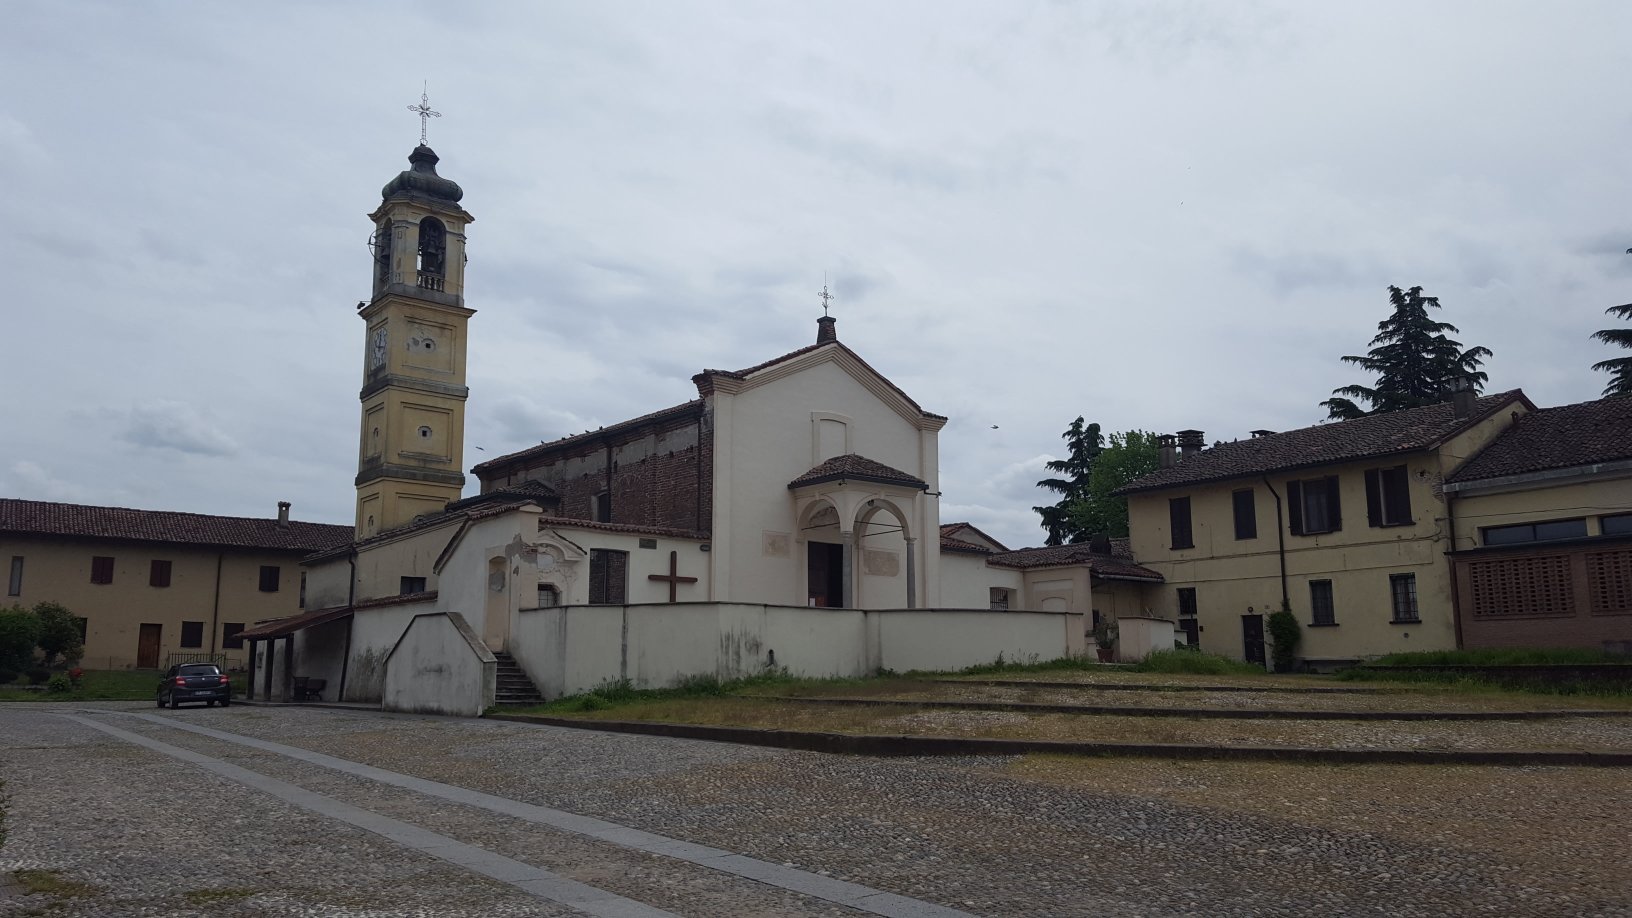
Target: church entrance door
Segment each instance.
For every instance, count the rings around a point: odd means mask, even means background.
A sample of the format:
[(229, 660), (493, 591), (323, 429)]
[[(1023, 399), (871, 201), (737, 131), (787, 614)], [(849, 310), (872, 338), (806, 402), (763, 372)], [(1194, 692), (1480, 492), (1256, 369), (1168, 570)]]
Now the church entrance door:
[(843, 545), (812, 541), (808, 544), (808, 606), (841, 608), (843, 600)]
[(144, 623), (140, 625), (137, 659), (137, 669), (158, 669), (159, 661), (162, 628), (162, 624)]

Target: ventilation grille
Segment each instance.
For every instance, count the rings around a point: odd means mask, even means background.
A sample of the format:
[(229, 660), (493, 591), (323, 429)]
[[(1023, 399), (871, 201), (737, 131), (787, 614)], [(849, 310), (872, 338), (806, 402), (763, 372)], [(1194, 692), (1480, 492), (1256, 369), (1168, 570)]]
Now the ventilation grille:
[(1586, 554), (1586, 563), (1591, 613), (1596, 614), (1632, 613), (1632, 550), (1596, 552)]
[(1469, 567), (1473, 615), (1477, 618), (1517, 616), (1569, 616), (1575, 614), (1569, 555), (1545, 556), (1472, 562)]

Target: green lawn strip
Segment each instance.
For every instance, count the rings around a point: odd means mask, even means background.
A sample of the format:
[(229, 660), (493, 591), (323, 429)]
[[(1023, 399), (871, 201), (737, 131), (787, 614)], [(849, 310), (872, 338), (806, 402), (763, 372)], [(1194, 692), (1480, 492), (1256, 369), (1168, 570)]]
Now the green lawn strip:
[[(155, 670), (85, 670), (78, 689), (70, 692), (52, 692), (27, 688), (26, 679), (0, 687), (0, 701), (24, 701), (28, 702), (57, 701), (151, 700), (155, 698), (161, 673)], [(247, 684), (247, 674), (230, 674), (233, 696), (242, 698)]]
[(100, 890), (93, 885), (64, 878), (58, 870), (24, 869), (15, 871), (12, 875), (15, 882), (29, 895), (45, 895), (57, 898), (83, 898), (98, 894)]

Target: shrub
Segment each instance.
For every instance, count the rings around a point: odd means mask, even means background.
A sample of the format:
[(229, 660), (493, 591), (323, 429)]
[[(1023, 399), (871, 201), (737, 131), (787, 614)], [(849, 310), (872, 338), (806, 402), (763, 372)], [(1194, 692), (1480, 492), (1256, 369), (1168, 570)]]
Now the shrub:
[(30, 668), (34, 658), (34, 651), (39, 637), (40, 621), (34, 613), (18, 606), (0, 607), (0, 667), (18, 672)]
[(67, 693), (71, 691), (73, 687), (72, 683), (66, 674), (60, 672), (50, 676), (47, 686), (47, 691), (51, 693)]
[(42, 668), (32, 668), (26, 671), (26, 675), (30, 685), (40, 685), (45, 684), (52, 674), (46, 669)]
[(1301, 639), (1301, 627), (1294, 614), (1287, 609), (1283, 608), (1272, 613), (1268, 618), (1267, 625), (1270, 636), (1272, 656), (1275, 672), (1289, 672), (1292, 668), (1297, 647)]

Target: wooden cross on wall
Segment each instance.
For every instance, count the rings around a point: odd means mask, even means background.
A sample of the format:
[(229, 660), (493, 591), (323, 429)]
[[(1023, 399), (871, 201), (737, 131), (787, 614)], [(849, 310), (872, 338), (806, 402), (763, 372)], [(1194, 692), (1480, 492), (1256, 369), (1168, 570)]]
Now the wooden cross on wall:
[(669, 561), (669, 574), (649, 574), (648, 579), (652, 581), (667, 581), (669, 590), (668, 603), (677, 603), (677, 585), (683, 583), (696, 583), (699, 578), (679, 576), (677, 569), (677, 551), (671, 551)]

